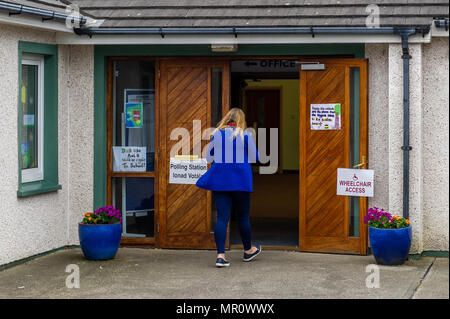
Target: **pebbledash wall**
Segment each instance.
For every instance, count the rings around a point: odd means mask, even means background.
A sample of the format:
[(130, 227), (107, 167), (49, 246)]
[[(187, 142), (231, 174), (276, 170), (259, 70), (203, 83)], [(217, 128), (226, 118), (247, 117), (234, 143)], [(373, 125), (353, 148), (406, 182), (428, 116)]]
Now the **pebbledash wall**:
[[(410, 53), (412, 57), (410, 61), (410, 144), (412, 148), (410, 155), (410, 218), (413, 228), (413, 240), (410, 254), (416, 254), (425, 251), (449, 251), (449, 124), (448, 120), (449, 108), (449, 46), (448, 37), (433, 37), (430, 44), (410, 44)], [(403, 73), (402, 50), (400, 44), (366, 44), (365, 53), (370, 62), (369, 69), (369, 167), (375, 170), (375, 196), (369, 199), (369, 206), (381, 207), (393, 214), (402, 216), (403, 198), (403, 152), (400, 148), (403, 144)]]
[(68, 245), (78, 243), (77, 226), (82, 212), (92, 209), (93, 175), (93, 46), (76, 46), (58, 45), (58, 168), (59, 184), (63, 187), (58, 191), (20, 198), (17, 196), (18, 184), (18, 144), (17, 139), (18, 95), (18, 53), (19, 41), (25, 41), (50, 44), (56, 44), (55, 33), (31, 28), (0, 24), (0, 90), (1, 94), (0, 107), (2, 114), (0, 120), (0, 266), (5, 264)]
[[(61, 189), (55, 192), (21, 198), (17, 197), (18, 182), (17, 135), (18, 91), (18, 42), (23, 41), (56, 44), (56, 33), (29, 28), (0, 24), (0, 106), (0, 144), (0, 266), (15, 261), (68, 245), (78, 245), (77, 224), (80, 220), (82, 213), (93, 209), (94, 174), (94, 47), (90, 45), (58, 45), (58, 172)], [(449, 145), (448, 101), (449, 97), (449, 60), (448, 37), (433, 38), (430, 44), (410, 44), (411, 54), (411, 137), (410, 216), (413, 226), (413, 244), (410, 254), (416, 254), (425, 251), (449, 251), (449, 175), (448, 171)], [(369, 206), (378, 206), (398, 215), (402, 215), (402, 174), (403, 94), (401, 49), (400, 44), (365, 44), (365, 57), (369, 59), (369, 167), (375, 170), (375, 196), (369, 200)]]

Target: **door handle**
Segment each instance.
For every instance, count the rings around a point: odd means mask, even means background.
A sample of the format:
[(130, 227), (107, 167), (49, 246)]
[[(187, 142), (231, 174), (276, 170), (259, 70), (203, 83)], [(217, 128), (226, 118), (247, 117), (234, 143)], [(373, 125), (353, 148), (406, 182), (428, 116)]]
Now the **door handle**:
[(368, 163), (369, 162), (365, 162), (365, 157), (363, 154), (362, 158), (362, 162), (358, 164), (353, 166), (353, 168), (360, 168), (364, 166), (365, 167)]

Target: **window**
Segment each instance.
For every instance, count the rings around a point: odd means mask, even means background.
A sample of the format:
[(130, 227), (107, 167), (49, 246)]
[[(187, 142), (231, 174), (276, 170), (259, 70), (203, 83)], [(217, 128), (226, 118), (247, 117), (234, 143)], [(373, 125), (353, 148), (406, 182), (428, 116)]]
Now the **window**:
[(22, 183), (24, 183), (43, 180), (43, 113), (44, 57), (39, 55), (26, 55), (24, 54), (22, 58), (22, 65), (21, 84), (19, 88), (20, 104), (22, 108), (22, 115), (21, 128), (22, 136), (20, 145), (22, 174)]
[(54, 45), (19, 41), (18, 100), (18, 185), (17, 197), (22, 197), (55, 191), (62, 188), (58, 181), (58, 47)]

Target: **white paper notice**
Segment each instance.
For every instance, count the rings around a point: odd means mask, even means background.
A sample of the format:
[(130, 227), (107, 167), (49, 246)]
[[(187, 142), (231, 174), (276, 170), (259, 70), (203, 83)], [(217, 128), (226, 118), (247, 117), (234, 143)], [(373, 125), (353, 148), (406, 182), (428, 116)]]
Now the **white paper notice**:
[(333, 104), (311, 104), (311, 112), (310, 116), (311, 130), (341, 130), (341, 104), (335, 103)]
[(173, 158), (170, 158), (169, 183), (174, 184), (195, 184), (200, 177), (207, 171), (207, 162), (205, 158), (202, 158), (194, 160), (181, 160)]
[(357, 196), (364, 197), (373, 197), (374, 187), (374, 171), (366, 169), (354, 169), (338, 168), (337, 173), (337, 195)]
[(117, 147), (113, 147), (113, 171), (118, 172), (146, 172), (146, 147), (139, 147), (127, 146), (123, 147), (119, 146)]

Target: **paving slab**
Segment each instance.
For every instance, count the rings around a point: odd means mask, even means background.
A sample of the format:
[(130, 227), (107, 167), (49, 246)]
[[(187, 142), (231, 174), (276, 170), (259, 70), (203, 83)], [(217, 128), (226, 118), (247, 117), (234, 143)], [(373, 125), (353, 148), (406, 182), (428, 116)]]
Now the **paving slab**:
[(423, 280), (418, 287), (413, 299), (449, 299), (449, 258), (436, 258), (432, 266), (427, 274)]
[[(242, 262), (242, 250), (232, 250), (226, 253), (232, 265), (227, 268), (215, 268), (215, 250), (182, 250), (127, 248), (120, 248), (115, 259), (104, 261), (87, 261), (78, 247), (59, 251), (4, 270), (0, 272), (0, 298), (106, 298), (127, 298), (190, 299), (194, 298), (209, 299), (222, 298), (226, 299), (255, 298), (295, 298), (412, 298), (417, 291), (425, 295), (427, 285), (442, 285), (442, 290), (432, 296), (446, 298), (442, 291), (448, 288), (448, 271), (445, 278), (429, 270), (436, 258), (432, 257), (423, 257), (417, 260), (409, 260), (402, 266), (374, 266), (374, 256), (356, 256), (332, 254), (306, 253), (290, 251), (264, 251), (254, 260), (248, 263)], [(79, 268), (80, 288), (68, 288), (65, 282), (74, 283), (67, 277), (75, 275), (65, 271), (74, 265)], [(377, 289), (376, 272), (372, 272), (375, 267), (379, 274), (379, 284)], [(436, 265), (441, 270), (446, 266), (440, 260)], [(428, 270), (431, 277), (421, 282)]]

